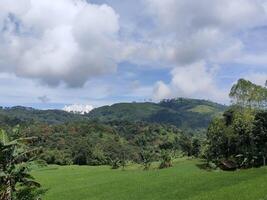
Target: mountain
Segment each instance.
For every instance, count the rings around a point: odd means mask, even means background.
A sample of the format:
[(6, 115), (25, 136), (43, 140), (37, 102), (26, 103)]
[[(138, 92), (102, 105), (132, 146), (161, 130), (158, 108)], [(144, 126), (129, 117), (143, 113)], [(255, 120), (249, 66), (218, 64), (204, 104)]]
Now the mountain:
[(111, 121), (115, 120), (130, 121), (139, 121), (144, 120), (148, 118), (152, 115), (155, 114), (163, 108), (159, 105), (155, 103), (117, 103), (119, 104), (114, 104), (111, 106), (105, 106), (94, 109), (89, 113), (86, 115), (91, 119), (97, 119), (101, 121)]
[(109, 106), (105, 106), (94, 109), (89, 113), (86, 116), (93, 120), (99, 120), (105, 122), (117, 120), (120, 121), (144, 121), (148, 122), (169, 124), (173, 125), (182, 129), (198, 129), (207, 128), (208, 125), (213, 117), (221, 114), (226, 108), (226, 106), (220, 104), (205, 100), (192, 99), (182, 98), (174, 99), (161, 101), (160, 103), (152, 103), (148, 102), (144, 103), (120, 103)]
[(146, 103), (119, 103), (109, 106), (105, 106), (94, 109), (90, 112), (83, 115), (66, 112), (62, 110), (37, 110), (37, 109), (19, 106), (8, 108), (0, 108), (0, 122), (16, 125), (17, 123), (24, 122), (38, 121), (49, 124), (58, 124), (68, 122), (73, 122), (86, 120), (103, 122), (120, 121), (138, 122), (140, 121), (173, 125), (181, 129), (202, 129), (207, 127), (213, 117), (222, 113), (226, 108), (226, 106), (209, 101), (194, 99), (179, 98), (175, 99), (165, 100), (158, 103), (144, 102)]

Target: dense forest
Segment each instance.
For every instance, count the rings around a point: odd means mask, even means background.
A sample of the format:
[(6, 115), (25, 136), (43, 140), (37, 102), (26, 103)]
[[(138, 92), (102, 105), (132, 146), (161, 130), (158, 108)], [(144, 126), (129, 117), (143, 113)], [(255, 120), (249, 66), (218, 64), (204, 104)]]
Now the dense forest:
[(111, 106), (106, 106), (95, 109), (86, 115), (91, 119), (96, 119), (103, 122), (107, 122), (116, 120), (137, 121), (144, 121), (154, 123), (161, 123), (173, 125), (183, 130), (188, 129), (200, 129), (207, 128), (212, 118), (221, 114), (226, 110), (226, 106), (209, 101), (203, 100), (180, 98), (175, 99), (167, 99), (162, 101), (158, 103), (124, 103), (115, 104)]
[[(91, 122), (78, 122), (53, 125), (38, 123), (23, 125), (19, 125), (12, 127), (6, 129), (11, 138), (24, 138), (33, 137), (38, 138), (30, 144), (33, 148), (37, 147), (41, 148), (40, 158), (50, 164), (69, 165), (67, 164), (90, 165), (111, 165), (115, 168), (128, 161), (131, 161), (143, 164), (146, 162), (144, 156), (151, 156), (150, 162), (159, 160), (163, 153), (168, 153), (174, 156), (181, 156), (182, 149), (186, 155), (191, 155), (193, 151), (191, 145), (191, 136), (185, 134), (180, 130), (174, 126), (166, 125), (154, 124), (143, 122), (114, 121), (109, 123)], [(197, 136), (194, 136), (195, 140), (197, 140)], [(181, 141), (185, 142), (182, 145)]]
[(164, 100), (159, 103), (127, 103), (101, 107), (94, 110), (85, 116), (56, 110), (40, 111), (34, 109), (21, 107), (2, 108), (0, 114), (0, 126), (8, 135), (12, 139), (33, 137), (38, 138), (30, 144), (33, 148), (37, 147), (41, 149), (40, 158), (49, 164), (67, 165), (71, 164), (86, 165), (111, 165), (114, 169), (123, 166), (129, 161), (143, 164), (147, 168), (152, 161), (162, 161), (185, 155), (206, 158), (208, 165), (220, 166), (232, 168), (245, 168), (266, 165), (266, 153), (267, 146), (266, 125), (267, 121), (266, 116), (266, 88), (254, 84), (241, 78), (232, 88), (229, 95), (232, 101), (232, 105), (228, 107), (208, 101), (179, 98), (177, 99)]

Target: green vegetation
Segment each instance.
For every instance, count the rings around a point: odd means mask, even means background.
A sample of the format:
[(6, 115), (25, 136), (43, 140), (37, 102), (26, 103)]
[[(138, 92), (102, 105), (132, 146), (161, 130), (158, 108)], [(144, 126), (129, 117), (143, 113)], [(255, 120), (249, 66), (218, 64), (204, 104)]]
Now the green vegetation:
[(69, 122), (92, 121), (108, 122), (115, 121), (144, 122), (169, 124), (184, 129), (204, 129), (208, 127), (208, 125), (213, 117), (223, 112), (227, 108), (225, 106), (208, 101), (192, 99), (179, 98), (177, 99), (165, 100), (157, 104), (155, 103), (120, 103), (109, 106), (100, 107), (95, 109), (88, 114), (84, 115), (69, 113), (59, 110), (36, 110), (36, 109), (18, 106), (10, 108), (0, 108), (0, 125), (4, 125), (8, 124), (14, 126), (18, 124), (31, 124), (34, 122), (49, 124), (61, 124)]
[(240, 79), (232, 88), (229, 95), (232, 99), (233, 104), (239, 105), (239, 106), (252, 108), (257, 109), (267, 109), (267, 80), (266, 82), (265, 87), (254, 84), (252, 82), (242, 79)]
[[(51, 166), (35, 170), (34, 175), (49, 191), (44, 199), (124, 199), (185, 199), (189, 200), (214, 199), (254, 199), (267, 198), (266, 186), (267, 186), (267, 165), (267, 88), (256, 85), (241, 78), (233, 87), (229, 95), (233, 103), (229, 108), (209, 101), (188, 99), (183, 98), (164, 100), (159, 103), (124, 103), (98, 108), (86, 115), (77, 115), (60, 111), (40, 111), (28, 108), (18, 107), (0, 109), (0, 128), (4, 130), (1, 135), (0, 146), (0, 190), (1, 200), (24, 199), (30, 200), (40, 196), (39, 184), (29, 175), (29, 165), (34, 158), (32, 154), (36, 148), (40, 149), (38, 157)], [(25, 146), (21, 141), (29, 141), (21, 138), (36, 138)], [(8, 143), (6, 133), (13, 141)], [(220, 170), (231, 170), (236, 172), (225, 172)], [(187, 161), (184, 156), (192, 158)]]
[(40, 188), (40, 183), (36, 182), (29, 172), (30, 168), (30, 164), (32, 164), (34, 160), (34, 155), (36, 154), (36, 150), (27, 148), (28, 147), (24, 144), (32, 139), (30, 138), (26, 138), (10, 141), (8, 137), (4, 131), (0, 130), (0, 191), (0, 200), (38, 200), (43, 192)]
[(147, 119), (152, 115), (157, 113), (158, 111), (162, 109), (158, 104), (154, 103), (119, 103), (111, 106), (105, 106), (98, 108), (95, 109), (88, 114), (89, 118), (96, 119), (102, 121), (111, 121), (118, 120), (133, 121), (137, 121)]
[(267, 188), (267, 168), (252, 169), (235, 172), (211, 171), (211, 172), (198, 168), (197, 165), (202, 165), (202, 162), (194, 160), (183, 160), (174, 161), (174, 167), (162, 170), (152, 169), (148, 171), (144, 171), (137, 165), (130, 165), (124, 170), (112, 170), (108, 167), (89, 167), (67, 166), (63, 167), (53, 166), (35, 171), (33, 174), (44, 186), (49, 189), (43, 200), (68, 200), (72, 199), (91, 200), (152, 200), (160, 200), (164, 199), (173, 200), (214, 200), (253, 200), (266, 199), (267, 195), (266, 186)]
[(206, 152), (205, 156), (208, 162), (213, 162), (218, 166), (220, 166), (226, 169), (247, 168), (266, 165), (267, 151), (267, 113), (265, 110), (267, 103), (267, 88), (262, 87), (245, 80), (241, 79), (231, 88), (230, 96), (235, 104), (225, 112), (223, 118), (217, 118), (213, 120), (208, 129), (207, 133), (206, 148)]
[(199, 105), (191, 109), (189, 109), (189, 111), (197, 113), (209, 113), (211, 114), (216, 112), (215, 108), (210, 106), (204, 105)]
[(37, 110), (32, 108), (19, 106), (15, 106), (15, 107), (8, 108), (4, 108), (0, 107), (0, 123), (2, 126), (6, 124), (13, 125), (22, 124), (20, 123), (30, 124), (34, 122), (40, 122), (50, 124), (59, 124), (72, 121), (72, 122), (84, 120), (87, 119), (83, 116), (78, 114), (69, 113), (61, 110)]
[(133, 123), (127, 122), (118, 122), (114, 121), (106, 124), (95, 122), (79, 122), (56, 125), (39, 124), (39, 123), (23, 126), (17, 126), (14, 133), (13, 128), (8, 130), (9, 135), (14, 138), (27, 137), (35, 137), (39, 139), (30, 144), (32, 148), (38, 147), (42, 149), (40, 157), (49, 164), (67, 165), (71, 164), (86, 165), (110, 165), (115, 169), (123, 165), (128, 161), (132, 161), (138, 163), (144, 163), (147, 158), (143, 157), (149, 152), (153, 152), (154, 155), (149, 158), (150, 162), (160, 159), (162, 151), (167, 151), (174, 157), (181, 155), (181, 150), (188, 154), (187, 149), (181, 149), (180, 144), (181, 139), (186, 138), (190, 143), (190, 138), (185, 136), (183, 132), (173, 126), (145, 123), (137, 122)]
[(155, 123), (161, 123), (173, 125), (179, 128), (184, 129), (200, 129), (207, 128), (209, 124), (213, 117), (221, 114), (226, 108), (225, 106), (208, 101), (204, 100), (189, 99), (181, 98), (176, 99), (164, 100), (157, 104), (155, 103), (127, 103), (115, 104), (111, 106), (106, 106), (95, 109), (88, 114), (89, 119), (99, 120), (103, 122), (114, 121), (114, 120), (119, 121), (125, 120), (126, 121), (143, 121)]

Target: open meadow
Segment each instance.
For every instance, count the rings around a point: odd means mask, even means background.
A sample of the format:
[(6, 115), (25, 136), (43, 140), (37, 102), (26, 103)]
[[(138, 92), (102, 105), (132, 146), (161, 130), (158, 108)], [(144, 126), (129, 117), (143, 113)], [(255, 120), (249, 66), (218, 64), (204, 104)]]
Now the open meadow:
[(183, 160), (175, 161), (174, 167), (162, 170), (152, 169), (148, 171), (143, 171), (141, 167), (136, 165), (129, 166), (124, 170), (113, 170), (106, 166), (101, 167), (77, 166), (50, 166), (36, 170), (32, 173), (36, 178), (48, 190), (45, 196), (44, 200), (164, 200), (162, 199), (171, 200), (258, 200), (267, 199), (267, 168), (257, 168), (246, 170), (241, 170), (234, 172), (212, 171), (210, 172), (199, 168), (198, 166), (202, 162), (195, 160)]

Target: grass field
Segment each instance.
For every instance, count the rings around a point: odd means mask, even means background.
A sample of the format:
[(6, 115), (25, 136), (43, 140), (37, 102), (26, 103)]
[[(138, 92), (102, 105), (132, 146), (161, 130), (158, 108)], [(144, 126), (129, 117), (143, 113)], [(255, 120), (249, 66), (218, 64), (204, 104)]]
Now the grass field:
[(44, 200), (175, 200), (263, 200), (267, 199), (267, 168), (252, 169), (248, 170), (243, 170), (235, 172), (228, 172), (216, 171), (210, 172), (200, 169), (196, 165), (199, 161), (192, 160), (181, 160), (176, 162), (172, 168), (161, 170), (156, 170), (144, 171), (136, 166), (131, 166), (124, 171), (120, 170), (112, 170), (108, 167), (88, 167), (70, 166), (62, 167), (52, 166), (34, 171), (34, 175), (48, 191), (45, 196)]

